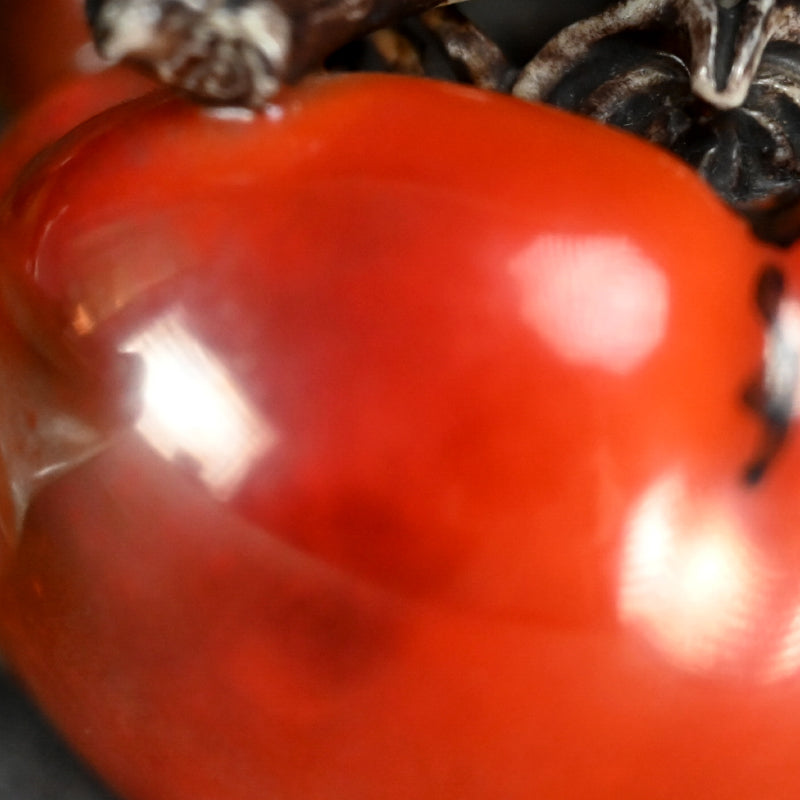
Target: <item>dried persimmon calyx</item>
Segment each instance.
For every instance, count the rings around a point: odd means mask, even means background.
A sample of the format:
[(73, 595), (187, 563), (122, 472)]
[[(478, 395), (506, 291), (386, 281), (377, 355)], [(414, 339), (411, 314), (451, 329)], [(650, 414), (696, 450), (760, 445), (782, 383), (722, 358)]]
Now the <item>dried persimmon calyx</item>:
[(164, 81), (204, 101), (258, 107), (264, 105), (284, 83), (290, 83), (322, 65), (326, 57), (346, 43), (404, 17), (420, 13), (442, 4), (442, 0), (328, 0), (313, 2), (308, 0), (87, 0), (87, 13), (98, 50), (107, 60), (135, 62)]

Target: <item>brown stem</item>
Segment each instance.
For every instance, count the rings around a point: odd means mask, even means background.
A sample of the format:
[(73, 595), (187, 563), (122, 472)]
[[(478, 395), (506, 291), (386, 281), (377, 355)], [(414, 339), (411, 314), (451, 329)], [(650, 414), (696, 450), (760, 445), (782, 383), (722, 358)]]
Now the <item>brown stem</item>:
[(421, 23), (436, 36), (446, 51), (452, 62), (461, 66), (468, 76), (471, 83), (483, 89), (505, 92), (510, 91), (516, 77), (516, 73), (497, 44), (481, 31), (467, 18), (455, 8), (439, 7), (421, 14)]

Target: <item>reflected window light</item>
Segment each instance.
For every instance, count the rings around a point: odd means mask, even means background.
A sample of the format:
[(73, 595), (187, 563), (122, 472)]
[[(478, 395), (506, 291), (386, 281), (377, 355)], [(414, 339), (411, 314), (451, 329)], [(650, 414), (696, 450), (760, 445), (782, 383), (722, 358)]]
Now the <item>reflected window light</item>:
[(233, 494), (255, 461), (275, 444), (276, 433), (261, 417), (223, 365), (188, 329), (179, 311), (171, 311), (128, 339), (122, 350), (139, 355), (144, 365), (141, 414), (136, 426), (141, 435), (165, 458), (190, 463), (215, 496), (224, 501)]
[(666, 278), (658, 266), (629, 241), (618, 237), (584, 237), (548, 235), (538, 238), (511, 261), (510, 269), (522, 286), (522, 316), (559, 356), (571, 362), (594, 365), (618, 374), (628, 373), (649, 356), (664, 338), (669, 310), (669, 286)]
[(796, 417), (800, 411), (800, 398), (798, 394), (798, 384), (800, 380), (800, 303), (792, 298), (785, 298), (779, 303), (775, 317), (767, 331), (764, 346), (764, 388), (769, 401), (769, 411), (781, 417)]
[(741, 669), (762, 659), (764, 642), (757, 632), (766, 612), (765, 600), (770, 590), (771, 579), (768, 569), (722, 501), (689, 499), (683, 480), (672, 475), (658, 482), (646, 492), (629, 519), (626, 544), (623, 554), (618, 611), (622, 620), (638, 628), (649, 641), (678, 665), (697, 671)]
[(800, 604), (793, 611), (785, 627), (774, 656), (769, 663), (766, 673), (767, 681), (777, 681), (792, 677), (800, 671)]

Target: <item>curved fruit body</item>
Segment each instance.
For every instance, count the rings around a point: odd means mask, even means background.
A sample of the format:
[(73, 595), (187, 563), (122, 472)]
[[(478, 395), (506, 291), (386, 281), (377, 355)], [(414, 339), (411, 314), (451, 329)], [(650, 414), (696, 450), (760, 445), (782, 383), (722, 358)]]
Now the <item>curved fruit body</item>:
[(800, 452), (790, 437), (756, 486), (742, 478), (765, 436), (765, 425), (741, 398), (760, 374), (766, 331), (754, 292), (761, 271), (782, 256), (763, 247), (682, 166), (647, 145), (551, 110), (425, 81), (356, 77), (313, 82), (285, 94), (262, 115), (201, 109), (164, 96), (141, 99), (89, 121), (16, 182), (1, 211), (6, 360), (20, 365), (6, 392), (27, 435), (4, 443), (11, 485), (5, 520), (27, 513), (18, 538), (8, 522), (0, 583), (0, 637), (14, 665), (61, 728), (123, 795), (134, 800), (297, 800), (605, 798), (779, 798), (800, 790), (795, 751), (800, 728), (797, 480)]
[(149, 79), (123, 67), (113, 67), (96, 73), (66, 79), (27, 108), (25, 113), (15, 118), (7, 128), (3, 130), (0, 140), (0, 195), (7, 189), (19, 171), (42, 150), (69, 132), (80, 123), (108, 108), (153, 90), (155, 86)]

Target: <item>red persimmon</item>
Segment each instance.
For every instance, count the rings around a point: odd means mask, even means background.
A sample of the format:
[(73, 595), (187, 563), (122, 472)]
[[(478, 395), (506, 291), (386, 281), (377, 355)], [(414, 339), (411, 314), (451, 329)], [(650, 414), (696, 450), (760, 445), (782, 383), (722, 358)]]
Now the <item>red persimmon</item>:
[(793, 274), (783, 255), (760, 245), (687, 169), (651, 146), (557, 111), (434, 82), (353, 76), (315, 81), (283, 94), (263, 114), (197, 107), (178, 99), (152, 95), (95, 117), (54, 147), (16, 182), (0, 210), (5, 362), (4, 415), (25, 425), (5, 426), (6, 539), (0, 560), (0, 639), (14, 666), (71, 741), (125, 797), (134, 800), (424, 800), (789, 797), (800, 791), (795, 752), (800, 726), (798, 447), (790, 435), (756, 484), (742, 477), (770, 434), (769, 419), (742, 400), (761, 377), (778, 316), (760, 313), (756, 288), (766, 268), (785, 270), (784, 318), (792, 310)]

